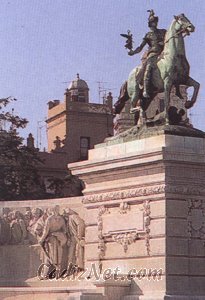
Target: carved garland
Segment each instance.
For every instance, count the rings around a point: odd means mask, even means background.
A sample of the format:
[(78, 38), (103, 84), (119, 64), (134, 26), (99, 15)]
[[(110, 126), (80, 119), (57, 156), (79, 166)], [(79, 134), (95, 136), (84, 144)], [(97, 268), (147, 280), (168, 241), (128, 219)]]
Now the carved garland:
[(101, 206), (100, 205), (97, 219), (98, 223), (98, 243), (99, 257), (99, 261), (104, 258), (105, 254), (105, 248), (106, 250), (105, 243), (102, 231), (103, 229), (103, 224), (102, 215), (106, 213), (106, 212), (109, 213), (108, 207), (107, 209), (105, 206)]
[(125, 232), (127, 233), (116, 234), (112, 236), (113, 241), (114, 241), (122, 245), (125, 253), (126, 253), (128, 249), (128, 245), (129, 245), (135, 242), (138, 238), (138, 234), (135, 232)]
[(203, 205), (203, 204), (202, 200), (189, 199), (188, 202), (188, 231), (189, 239), (195, 238), (199, 238), (204, 241), (205, 241), (205, 208)]
[(150, 217), (151, 213), (150, 206), (150, 200), (146, 200), (143, 205), (144, 207), (144, 216), (145, 232), (145, 244), (147, 252), (147, 255), (151, 256), (150, 255), (150, 222), (151, 218)]

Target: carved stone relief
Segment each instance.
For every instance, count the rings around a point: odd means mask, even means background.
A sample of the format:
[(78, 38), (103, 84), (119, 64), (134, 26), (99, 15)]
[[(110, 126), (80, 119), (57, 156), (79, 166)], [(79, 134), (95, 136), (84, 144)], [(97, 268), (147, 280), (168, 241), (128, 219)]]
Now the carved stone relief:
[(57, 205), (54, 207), (46, 209), (36, 208), (32, 209), (28, 208), (24, 209), (24, 212), (17, 211), (13, 211), (9, 209), (4, 209), (3, 216), (0, 217), (0, 245), (15, 245), (22, 244), (26, 245), (39, 244), (41, 247), (41, 258), (44, 265), (41, 271), (41, 279), (47, 279), (50, 266), (55, 266), (56, 274), (63, 270), (67, 269), (69, 265), (74, 265), (80, 270), (84, 268), (84, 257), (85, 235), (85, 224), (84, 222), (77, 213), (69, 208), (65, 208), (62, 214), (60, 214), (60, 207)]

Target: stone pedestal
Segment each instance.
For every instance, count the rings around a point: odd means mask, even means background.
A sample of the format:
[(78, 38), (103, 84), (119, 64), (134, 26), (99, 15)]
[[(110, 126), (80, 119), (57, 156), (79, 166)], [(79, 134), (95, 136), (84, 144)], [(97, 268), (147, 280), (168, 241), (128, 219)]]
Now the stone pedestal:
[(196, 136), (183, 136), (181, 129), (173, 130), (169, 125), (169, 130), (162, 129), (153, 136), (142, 137), (121, 143), (118, 141), (98, 146), (94, 149), (89, 151), (89, 161), (70, 164), (69, 167), (74, 175), (78, 175), (86, 184), (84, 192), (83, 203), (86, 210), (86, 233), (85, 260), (87, 268), (91, 268), (93, 264), (103, 272), (109, 267), (115, 275), (119, 275), (118, 282), (123, 278), (127, 280), (127, 275), (132, 275), (131, 286), (121, 299), (127, 300), (142, 299), (205, 299), (205, 141), (203, 135), (190, 133)]

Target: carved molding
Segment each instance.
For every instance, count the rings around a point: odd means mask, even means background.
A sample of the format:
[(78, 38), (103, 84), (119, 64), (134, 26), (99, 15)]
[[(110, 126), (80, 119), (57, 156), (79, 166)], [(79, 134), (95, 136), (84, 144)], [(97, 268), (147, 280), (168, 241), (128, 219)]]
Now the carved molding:
[(175, 185), (171, 182), (165, 186), (165, 184), (156, 186), (139, 188), (132, 189), (119, 191), (104, 193), (92, 195), (84, 196), (82, 200), (84, 204), (86, 204), (102, 202), (114, 200), (120, 200), (132, 198), (136, 197), (154, 195), (164, 193), (172, 193), (188, 195), (205, 195), (205, 187), (201, 185), (192, 185), (194, 186), (188, 185)]
[(166, 187), (165, 191), (169, 193), (174, 193), (188, 195), (205, 195), (205, 187), (201, 185), (195, 185), (193, 186), (185, 184), (186, 183), (179, 185), (174, 185), (171, 183), (169, 183)]
[(156, 194), (160, 194), (165, 192), (165, 185), (157, 185), (159, 186), (150, 187), (138, 188), (120, 191), (112, 192), (105, 193), (92, 195), (86, 196), (83, 197), (83, 203), (86, 204), (92, 203), (103, 202), (113, 200), (118, 200), (131, 198), (135, 197), (151, 195)]

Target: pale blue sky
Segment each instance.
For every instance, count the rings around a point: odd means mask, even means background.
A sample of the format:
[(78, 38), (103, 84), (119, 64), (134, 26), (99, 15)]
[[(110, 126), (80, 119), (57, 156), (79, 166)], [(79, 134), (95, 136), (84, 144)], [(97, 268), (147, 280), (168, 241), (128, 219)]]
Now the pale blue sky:
[(45, 119), (47, 112), (47, 102), (51, 99), (63, 99), (64, 90), (69, 83), (65, 83), (75, 78), (78, 71), (81, 78), (87, 80), (90, 90), (90, 101), (99, 102), (97, 81), (105, 81), (104, 87), (113, 89), (113, 95), (117, 98), (121, 84), (127, 79), (130, 70), (139, 64), (140, 54), (129, 58), (124, 47), (124, 41), (119, 33), (126, 33), (127, 29), (132, 30), (136, 47), (139, 44), (147, 30), (147, 20), (148, 16), (147, 9), (154, 9), (159, 18), (159, 28), (168, 28), (174, 16), (183, 12), (196, 27), (196, 31), (185, 39), (187, 56), (191, 66), (190, 75), (202, 84), (197, 104), (192, 110), (192, 120), (195, 126), (205, 130), (204, 116), (205, 112), (205, 33), (205, 0), (199, 0), (190, 1), (184, 0), (71, 0), (1, 0), (0, 19), (0, 43), (1, 47), (0, 64), (1, 68), (0, 83), (0, 97), (13, 96), (19, 100), (15, 105), (15, 111), (24, 117), (28, 118), (30, 122), (23, 136), (32, 131), (36, 137), (37, 121)]

